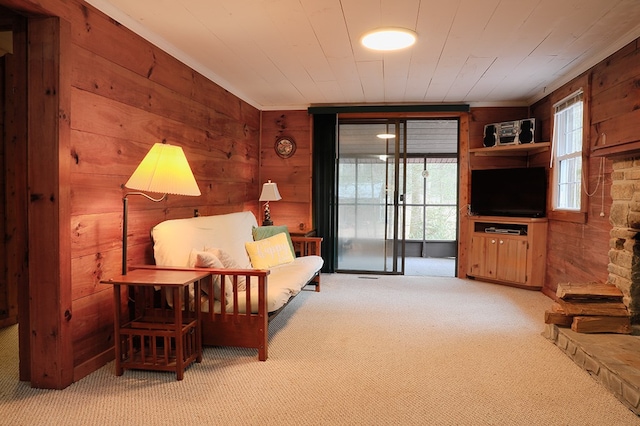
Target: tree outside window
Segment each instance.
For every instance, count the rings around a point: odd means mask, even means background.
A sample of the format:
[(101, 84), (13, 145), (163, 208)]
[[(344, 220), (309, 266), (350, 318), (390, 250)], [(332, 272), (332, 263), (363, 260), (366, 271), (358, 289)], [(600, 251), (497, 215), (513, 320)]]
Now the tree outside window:
[(422, 158), (407, 158), (406, 216), (406, 239), (411, 240), (440, 241), (452, 241), (456, 239), (457, 187), (457, 162), (455, 158)]

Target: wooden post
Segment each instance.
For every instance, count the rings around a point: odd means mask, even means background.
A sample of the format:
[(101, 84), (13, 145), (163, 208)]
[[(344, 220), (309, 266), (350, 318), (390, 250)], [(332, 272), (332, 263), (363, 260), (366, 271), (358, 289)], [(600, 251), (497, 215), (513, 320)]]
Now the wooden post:
[(29, 293), (31, 300), (30, 312), (31, 356), (31, 386), (39, 388), (63, 389), (72, 383), (74, 362), (71, 331), (72, 309), (70, 238), (70, 88), (71, 68), (68, 56), (71, 36), (70, 24), (58, 18), (30, 19), (28, 29), (29, 39), (28, 80), (30, 84), (28, 98), (29, 110), (28, 150), (29, 172), (28, 176), (30, 201), (28, 209), (30, 259)]

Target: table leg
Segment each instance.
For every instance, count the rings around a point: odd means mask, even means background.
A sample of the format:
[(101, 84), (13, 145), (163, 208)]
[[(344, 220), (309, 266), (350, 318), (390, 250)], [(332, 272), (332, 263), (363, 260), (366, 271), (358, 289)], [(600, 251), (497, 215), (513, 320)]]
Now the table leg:
[(182, 335), (182, 308), (188, 309), (188, 305), (189, 301), (184, 301), (184, 292), (181, 287), (173, 287), (172, 289), (174, 297), (174, 316), (175, 324), (174, 322), (176, 353), (176, 370), (177, 380), (182, 380), (184, 375), (184, 361)]
[(114, 290), (114, 307), (115, 311), (114, 324), (115, 352), (115, 372), (117, 376), (121, 376), (123, 373), (123, 369), (121, 365), (122, 354), (120, 329), (121, 323), (121, 292), (120, 285), (116, 284), (113, 286)]
[[(195, 284), (195, 305), (196, 327), (195, 334), (196, 332), (196, 349), (197, 353), (196, 362), (201, 363), (202, 361), (202, 342), (201, 319), (201, 301), (200, 292), (202, 280), (198, 280)], [(203, 279), (208, 281), (208, 288), (212, 288), (212, 274)]]

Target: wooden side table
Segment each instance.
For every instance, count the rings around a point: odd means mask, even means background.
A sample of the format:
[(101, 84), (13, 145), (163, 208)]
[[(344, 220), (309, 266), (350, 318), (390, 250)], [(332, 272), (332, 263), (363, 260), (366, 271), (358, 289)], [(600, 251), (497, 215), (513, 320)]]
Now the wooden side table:
[(311, 237), (316, 235), (316, 230), (314, 229), (303, 231), (297, 229), (295, 230), (289, 229), (289, 232), (291, 236), (300, 237)]
[[(183, 379), (184, 369), (194, 361), (201, 362), (202, 358), (201, 312), (200, 297), (193, 297), (193, 306), (188, 306), (184, 309), (184, 302), (190, 300), (189, 293), (192, 283), (194, 295), (199, 295), (202, 281), (211, 279), (210, 273), (199, 271), (181, 271), (136, 269), (122, 275), (100, 282), (114, 286), (115, 331), (116, 375), (121, 376), (125, 368), (165, 371), (175, 371), (178, 381)], [(130, 317), (122, 319), (122, 298), (123, 290), (125, 295), (132, 295)], [(173, 307), (169, 306), (166, 301), (167, 294), (172, 295)]]

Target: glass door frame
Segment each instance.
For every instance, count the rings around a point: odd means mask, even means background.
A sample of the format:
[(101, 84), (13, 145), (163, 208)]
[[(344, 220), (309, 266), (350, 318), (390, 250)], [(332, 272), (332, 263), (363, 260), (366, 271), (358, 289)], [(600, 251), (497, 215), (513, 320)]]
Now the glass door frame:
[[(385, 242), (389, 240), (392, 241), (391, 265), (388, 264), (389, 260), (389, 254), (385, 249), (385, 272), (389, 274), (403, 275), (405, 264), (405, 237), (406, 231), (404, 226), (406, 218), (405, 200), (406, 188), (406, 161), (407, 157), (406, 153), (407, 131), (406, 120), (396, 119), (386, 125), (394, 124), (395, 140), (393, 151), (389, 152), (390, 150), (389, 143), (387, 143), (387, 154), (394, 157), (387, 157), (387, 183), (389, 180), (388, 174), (389, 168), (388, 160), (393, 160), (393, 185), (394, 191), (391, 203), (386, 202), (385, 211), (388, 215), (389, 208), (393, 209), (393, 223), (390, 229), (387, 228)], [(388, 217), (385, 220), (387, 226), (390, 225)], [(390, 231), (393, 235), (388, 235)]]
[[(336, 272), (381, 274), (400, 275), (404, 274), (404, 257), (405, 251), (404, 238), (405, 232), (404, 225), (404, 197), (406, 177), (406, 119), (372, 119), (370, 120), (338, 120), (336, 128), (336, 196), (335, 200), (336, 234), (336, 256), (335, 260)], [(376, 125), (381, 124), (385, 126), (386, 132), (396, 136), (385, 140), (384, 156), (385, 168), (385, 173), (382, 191), (384, 192), (384, 201), (381, 207), (384, 207), (384, 227), (382, 268), (377, 270), (360, 268), (344, 267), (340, 266), (343, 247), (340, 241), (340, 168), (342, 156), (340, 146), (340, 129), (342, 125)], [(372, 153), (361, 153), (361, 157), (381, 155), (373, 151)], [(357, 208), (357, 196), (354, 201), (354, 208)], [(354, 156), (356, 163), (356, 176), (358, 155)], [(393, 193), (389, 195), (389, 188), (393, 188)]]

